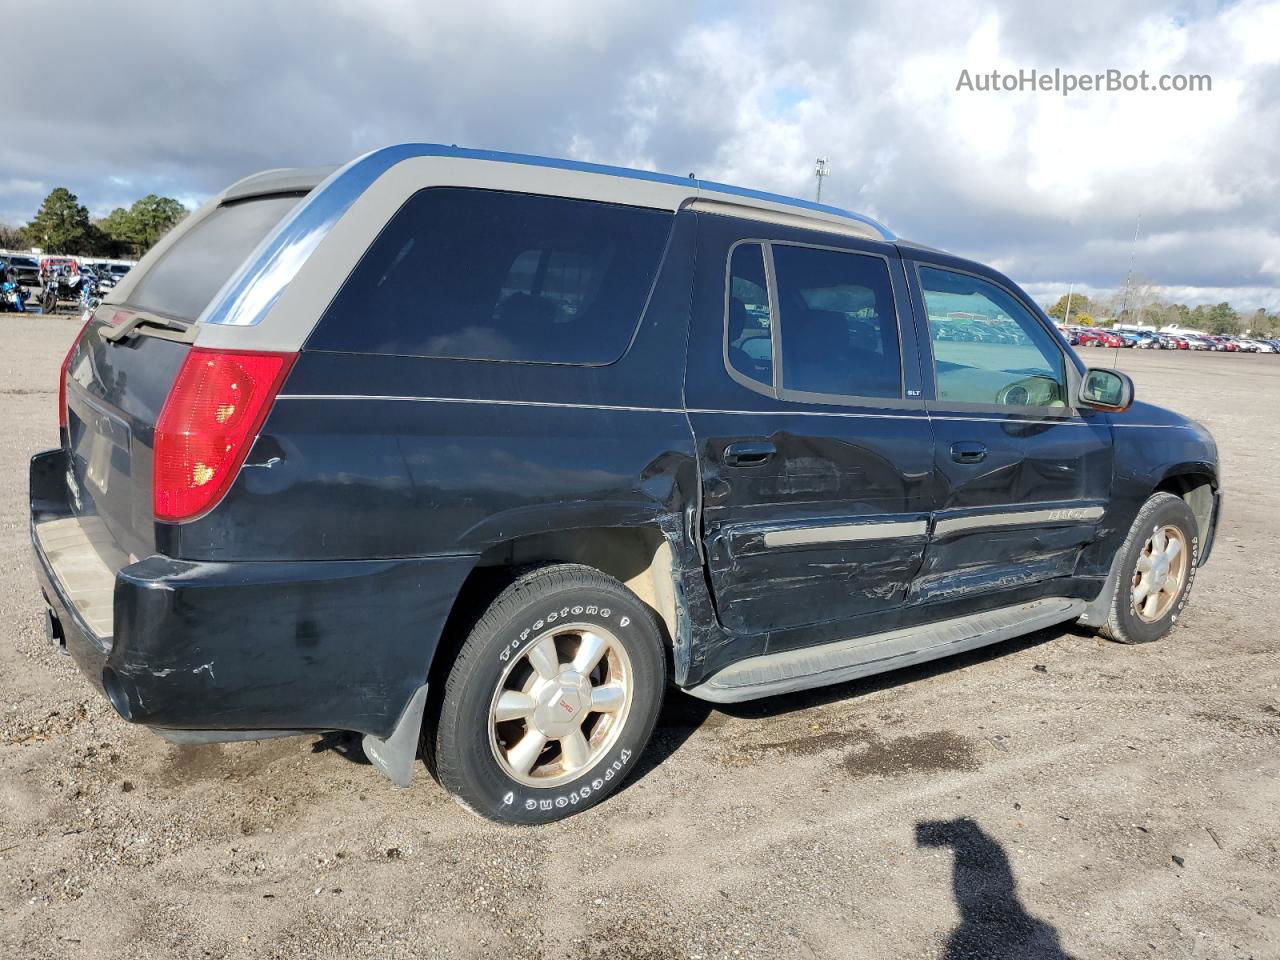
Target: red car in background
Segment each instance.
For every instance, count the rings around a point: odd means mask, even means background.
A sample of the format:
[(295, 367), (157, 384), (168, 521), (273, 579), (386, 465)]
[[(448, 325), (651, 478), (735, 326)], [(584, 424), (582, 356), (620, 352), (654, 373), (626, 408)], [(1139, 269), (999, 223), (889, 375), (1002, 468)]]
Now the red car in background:
[(1082, 330), (1079, 334), (1079, 345), (1084, 346), (1119, 348), (1123, 346), (1124, 342), (1120, 336), (1105, 330)]

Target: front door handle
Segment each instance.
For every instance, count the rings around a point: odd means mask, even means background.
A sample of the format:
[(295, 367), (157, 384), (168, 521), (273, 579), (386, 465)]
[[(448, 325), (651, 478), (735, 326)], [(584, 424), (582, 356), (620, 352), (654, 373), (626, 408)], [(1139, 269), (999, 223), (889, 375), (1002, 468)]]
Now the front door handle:
[(967, 464), (980, 463), (985, 459), (987, 451), (985, 445), (979, 442), (967, 441), (952, 443), (951, 450), (951, 457), (956, 463)]
[(750, 466), (764, 464), (776, 454), (776, 447), (768, 441), (742, 441), (728, 444), (724, 449), (723, 460), (727, 465), (742, 466)]

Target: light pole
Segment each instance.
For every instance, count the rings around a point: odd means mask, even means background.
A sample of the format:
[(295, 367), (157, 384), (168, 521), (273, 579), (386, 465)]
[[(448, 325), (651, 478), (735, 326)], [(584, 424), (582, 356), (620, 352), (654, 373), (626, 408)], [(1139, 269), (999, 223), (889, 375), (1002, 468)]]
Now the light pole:
[(815, 177), (817, 182), (816, 191), (816, 203), (821, 201), (822, 182), (824, 178), (830, 174), (829, 160), (825, 157), (816, 158), (815, 171)]

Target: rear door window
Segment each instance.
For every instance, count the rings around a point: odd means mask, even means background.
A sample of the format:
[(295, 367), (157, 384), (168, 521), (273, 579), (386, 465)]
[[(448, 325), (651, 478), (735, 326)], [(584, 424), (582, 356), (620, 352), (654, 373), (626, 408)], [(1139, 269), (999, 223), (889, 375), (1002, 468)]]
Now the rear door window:
[(776, 243), (771, 245), (775, 275), (781, 336), (782, 388), (785, 393), (814, 394), (841, 397), (899, 398), (902, 392), (901, 358), (898, 327), (888, 266), (883, 257), (829, 249)]
[(128, 297), (128, 304), (135, 308), (182, 320), (195, 320), (218, 291), (267, 235), (300, 201), (301, 195), (291, 194), (235, 201), (222, 205), (188, 231), (142, 275)]
[(434, 187), (419, 191), (403, 205), (366, 252), (326, 312), (307, 345), (308, 349), (442, 358), (596, 365), (618, 360), (630, 342), (651, 287), (673, 219), (672, 212), (563, 198), (464, 188)]

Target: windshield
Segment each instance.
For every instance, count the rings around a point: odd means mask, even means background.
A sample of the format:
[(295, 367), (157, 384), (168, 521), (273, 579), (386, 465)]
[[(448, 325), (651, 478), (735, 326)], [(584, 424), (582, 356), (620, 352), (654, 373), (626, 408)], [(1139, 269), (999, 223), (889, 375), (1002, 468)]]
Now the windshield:
[(221, 206), (186, 233), (145, 272), (128, 296), (129, 305), (176, 319), (195, 320), (217, 292), (266, 236), (301, 199), (295, 195), (244, 200)]

